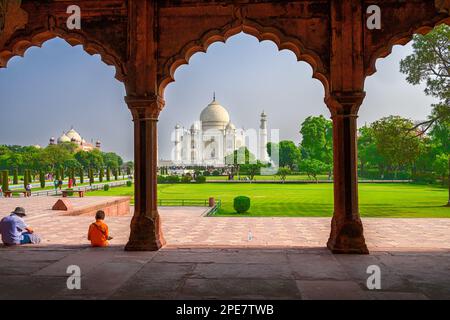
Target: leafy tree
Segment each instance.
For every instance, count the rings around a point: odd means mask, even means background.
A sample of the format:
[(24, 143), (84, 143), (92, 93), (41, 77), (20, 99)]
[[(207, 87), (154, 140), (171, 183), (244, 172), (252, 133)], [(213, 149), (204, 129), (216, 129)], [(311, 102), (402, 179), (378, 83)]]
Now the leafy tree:
[(287, 166), (283, 167), (280, 167), (278, 170), (277, 174), (283, 182), (283, 184), (286, 180), (286, 177), (292, 173), (292, 170)]
[(264, 165), (259, 161), (258, 160), (256, 164), (253, 163), (249, 164), (242, 164), (240, 168), (242, 172), (245, 172), (250, 180), (254, 180), (255, 175), (260, 174), (261, 170), (261, 169)]
[(225, 157), (225, 163), (228, 165), (233, 167), (235, 172), (237, 172), (239, 176), (240, 175), (240, 171), (241, 165), (255, 164), (256, 163), (256, 157), (249, 151), (247, 147), (242, 147), (230, 154)]
[(365, 175), (365, 170), (370, 166), (377, 166), (381, 175), (383, 173), (385, 162), (383, 158), (379, 153), (377, 149), (376, 144), (374, 132), (372, 127), (368, 126), (364, 126), (359, 129), (358, 144), (358, 158), (360, 166), (360, 175), (363, 176)]
[(323, 162), (327, 164), (332, 164), (333, 158), (333, 132), (332, 121), (326, 119), (321, 115), (317, 117), (311, 116), (305, 119), (301, 126), (300, 132), (302, 136), (301, 148), (304, 156), (308, 159), (315, 159)]
[(115, 168), (122, 165), (123, 163), (123, 162), (122, 158), (115, 153), (111, 152), (107, 153), (102, 153), (103, 162), (106, 166), (111, 168)]
[(326, 172), (330, 170), (331, 165), (322, 162), (322, 161), (314, 159), (303, 159), (305, 160), (301, 160), (300, 165), (299, 163), (300, 170), (304, 171), (308, 176), (310, 178), (312, 177), (317, 183), (318, 181), (317, 175)]
[(372, 128), (374, 133), (377, 149), (380, 154), (393, 171), (396, 179), (398, 170), (403, 166), (412, 164), (418, 157), (420, 153), (421, 141), (414, 132), (407, 130), (413, 126), (412, 121), (396, 116), (390, 116), (380, 119), (372, 124)]
[(442, 24), (426, 35), (415, 35), (413, 41), (413, 53), (400, 62), (400, 71), (407, 75), (407, 81), (413, 85), (417, 85), (423, 82), (425, 83), (425, 93), (438, 99), (439, 103), (433, 105), (433, 111), (429, 119), (425, 122), (417, 125), (415, 128), (426, 125), (425, 131), (430, 128), (434, 123), (442, 120), (446, 121), (450, 121), (450, 26)]
[(445, 184), (445, 178), (449, 173), (449, 159), (448, 154), (442, 153), (436, 157), (433, 163), (433, 169), (441, 178), (442, 184)]
[(292, 170), (301, 157), (300, 151), (293, 141), (283, 140), (279, 144), (273, 143), (267, 143), (267, 149), (269, 156), (274, 163), (278, 162), (278, 167), (284, 167), (288, 166)]

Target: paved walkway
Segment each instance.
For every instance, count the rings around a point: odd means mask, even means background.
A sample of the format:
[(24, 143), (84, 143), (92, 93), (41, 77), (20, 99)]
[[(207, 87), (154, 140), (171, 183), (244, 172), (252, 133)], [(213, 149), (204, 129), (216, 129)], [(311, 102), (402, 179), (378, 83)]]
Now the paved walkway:
[[(108, 249), (90, 249), (85, 236), (92, 217), (69, 217), (45, 212), (39, 213), (38, 204), (20, 203), (30, 210), (29, 224), (45, 239), (41, 245), (10, 248), (0, 247), (0, 299), (24, 298), (41, 299), (59, 298), (132, 299), (136, 298), (157, 299), (217, 299), (222, 298), (245, 299), (281, 298), (292, 299), (426, 299), (431, 298), (450, 299), (450, 219), (364, 219), (365, 233), (371, 255), (364, 256), (344, 255), (332, 255), (324, 248), (329, 232), (330, 218), (236, 218), (202, 217), (205, 208), (160, 208), (164, 233), (168, 246), (157, 252), (124, 252), (123, 247), (128, 239), (131, 216), (106, 218), (114, 238)], [(82, 290), (70, 291), (66, 289), (67, 267), (74, 264), (80, 266), (82, 274)], [(367, 267), (374, 264), (380, 266), (382, 291), (371, 291), (366, 288)], [(17, 205), (9, 200), (0, 200), (0, 212), (7, 212)]]

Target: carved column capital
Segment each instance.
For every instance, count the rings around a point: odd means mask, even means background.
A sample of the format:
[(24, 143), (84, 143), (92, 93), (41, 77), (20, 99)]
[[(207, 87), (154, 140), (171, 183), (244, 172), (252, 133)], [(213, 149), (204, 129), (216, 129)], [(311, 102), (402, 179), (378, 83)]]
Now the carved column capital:
[(334, 92), (325, 98), (325, 102), (329, 109), (332, 115), (332, 118), (337, 116), (346, 117), (357, 117), (358, 115), (359, 108), (364, 100), (366, 93), (362, 91), (356, 92)]
[(134, 121), (143, 121), (152, 120), (157, 121), (160, 113), (163, 109), (165, 105), (165, 102), (163, 98), (157, 95), (145, 96), (131, 96), (129, 95), (125, 97), (125, 101), (129, 108), (132, 113)]

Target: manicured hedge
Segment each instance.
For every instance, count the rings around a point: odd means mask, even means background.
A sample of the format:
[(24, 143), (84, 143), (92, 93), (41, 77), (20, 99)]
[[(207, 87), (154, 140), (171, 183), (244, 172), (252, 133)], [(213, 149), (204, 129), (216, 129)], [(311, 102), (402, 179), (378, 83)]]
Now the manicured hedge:
[(234, 199), (234, 209), (235, 209), (237, 213), (243, 213), (247, 212), (250, 208), (250, 198), (245, 196), (239, 196), (235, 198)]

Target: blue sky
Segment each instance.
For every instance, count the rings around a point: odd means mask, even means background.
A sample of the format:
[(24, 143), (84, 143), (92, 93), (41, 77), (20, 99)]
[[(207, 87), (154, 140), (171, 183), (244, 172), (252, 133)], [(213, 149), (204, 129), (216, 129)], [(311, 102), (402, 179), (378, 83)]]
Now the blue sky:
[[(72, 126), (88, 141), (101, 139), (104, 151), (115, 151), (128, 160), (133, 158), (131, 115), (123, 100), (125, 94), (124, 85), (114, 78), (114, 68), (104, 64), (98, 56), (89, 56), (80, 46), (72, 47), (59, 38), (45, 43), (42, 48), (30, 48), (24, 56), (11, 59), (6, 69), (0, 69), (0, 144), (46, 145), (51, 136), (57, 137)], [(176, 81), (168, 86), (165, 94), (166, 106), (160, 117), (159, 132), (160, 158), (169, 158), (171, 149), (170, 134), (176, 123), (188, 127), (199, 118), (200, 112), (211, 101), (214, 90), (219, 102), (228, 109), (232, 120), (237, 127), (257, 128), (260, 114), (263, 110), (268, 114), (269, 128), (280, 129), (280, 138), (300, 142), (299, 126), (307, 116), (322, 114), (329, 118), (329, 112), (323, 102), (324, 91), (321, 82), (312, 78), (312, 70), (307, 63), (297, 62), (293, 53), (285, 50), (279, 52), (274, 43), (267, 41), (261, 43), (255, 38), (242, 33), (229, 39), (226, 44), (216, 43), (210, 46), (207, 53), (199, 53), (193, 56), (189, 64), (179, 68), (175, 74)], [(359, 125), (393, 114), (417, 120), (425, 119), (430, 112), (433, 99), (425, 96), (421, 86), (411, 86), (399, 71), (399, 61), (412, 52), (411, 45), (403, 47), (397, 46), (388, 58), (379, 60), (377, 64), (378, 72), (366, 80), (367, 97), (360, 110)]]

